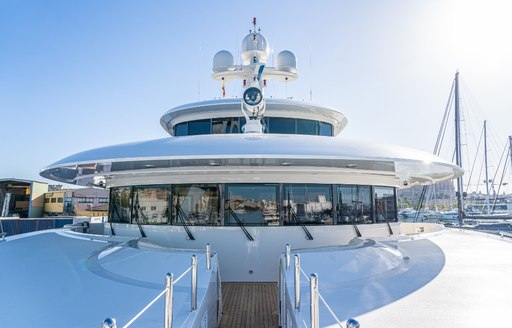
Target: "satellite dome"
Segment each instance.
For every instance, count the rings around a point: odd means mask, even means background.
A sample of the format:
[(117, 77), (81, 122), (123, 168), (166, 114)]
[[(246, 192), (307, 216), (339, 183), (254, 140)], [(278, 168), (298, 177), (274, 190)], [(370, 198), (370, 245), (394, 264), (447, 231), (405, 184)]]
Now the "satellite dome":
[(264, 36), (259, 33), (250, 33), (243, 39), (241, 49), (241, 55), (244, 65), (248, 65), (254, 62), (254, 58), (255, 56), (258, 63), (265, 63), (270, 54), (270, 48), (268, 43)]
[(233, 66), (234, 64), (234, 58), (232, 54), (228, 51), (224, 50), (220, 50), (222, 51), (217, 52), (214, 57), (213, 60), (213, 68), (212, 68), (214, 72), (224, 71)]
[(276, 61), (276, 68), (281, 71), (284, 71), (294, 73), (297, 71), (297, 62), (296, 57), (291, 51), (285, 50), (280, 52), (277, 56)]

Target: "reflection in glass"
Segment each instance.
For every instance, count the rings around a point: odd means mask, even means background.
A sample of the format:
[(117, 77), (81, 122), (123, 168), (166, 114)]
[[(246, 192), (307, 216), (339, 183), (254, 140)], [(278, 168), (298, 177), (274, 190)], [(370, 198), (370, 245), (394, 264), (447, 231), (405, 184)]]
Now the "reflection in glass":
[(212, 133), (215, 134), (225, 134), (238, 133), (239, 131), (239, 125), (238, 118), (236, 117), (234, 118), (227, 118), (213, 119), (212, 122)]
[(147, 224), (168, 224), (168, 199), (169, 191), (168, 187), (163, 186), (147, 187), (142, 186), (140, 187), (134, 187), (133, 194), (134, 203), (133, 210), (133, 215), (132, 215), (134, 223)]
[(245, 225), (279, 225), (279, 212), (277, 206), (277, 202), (278, 186), (267, 184), (234, 184), (232, 185), (226, 185), (226, 189), (227, 199), (225, 203), (225, 225), (236, 225), (238, 220)]
[(130, 223), (130, 217), (131, 195), (131, 187), (119, 187), (115, 188), (111, 188), (110, 197), (110, 210), (111, 214), (110, 217), (110, 221), (114, 223)]
[(352, 224), (373, 223), (373, 219), (371, 195), (371, 186), (347, 185), (339, 185), (337, 188), (338, 203), (337, 208), (338, 213), (337, 218), (338, 224)]
[(313, 224), (333, 224), (332, 213), (332, 192), (331, 185), (303, 184), (288, 184), (283, 186), (283, 203), (285, 210), (284, 224), (296, 224), (300, 223)]
[(218, 185), (211, 184), (198, 184), (196, 185), (176, 185), (173, 187), (172, 206), (172, 223), (178, 225), (220, 225), (219, 214), (219, 190)]
[(397, 214), (395, 196), (394, 188), (390, 187), (374, 187), (376, 218), (377, 223), (389, 222), (393, 222), (397, 221)]

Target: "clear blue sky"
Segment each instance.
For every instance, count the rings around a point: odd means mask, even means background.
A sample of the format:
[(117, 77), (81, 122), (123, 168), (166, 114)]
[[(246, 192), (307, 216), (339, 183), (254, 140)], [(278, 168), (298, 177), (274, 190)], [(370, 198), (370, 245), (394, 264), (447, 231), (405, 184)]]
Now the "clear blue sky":
[[(104, 0), (78, 1), (0, 0), (0, 176), (42, 180), (37, 173), (41, 168), (73, 153), (106, 145), (164, 137), (167, 133), (159, 126), (159, 118), (167, 109), (181, 104), (221, 96), (221, 86), (210, 78), (213, 55), (222, 48), (236, 54), (242, 39), (251, 27), (252, 17), (257, 17), (259, 25), (275, 53), (288, 48), (298, 56), (300, 80), (288, 85), (287, 95), (282, 85), (270, 85), (266, 93), (278, 97), (290, 96), (308, 100), (310, 85), (313, 91), (313, 101), (342, 109), (350, 121), (343, 135), (350, 137), (371, 139), (432, 151), (454, 74), (458, 69), (471, 100), (467, 115), (473, 115), (471, 134), (478, 136), (482, 119), (488, 119), (495, 145), (491, 145), (491, 155), (498, 158), (508, 135), (512, 135), (512, 45), (510, 41), (512, 4), (505, 0), (421, 0), (301, 1), (152, 1)], [(227, 84), (227, 95), (239, 95), (240, 86)]]

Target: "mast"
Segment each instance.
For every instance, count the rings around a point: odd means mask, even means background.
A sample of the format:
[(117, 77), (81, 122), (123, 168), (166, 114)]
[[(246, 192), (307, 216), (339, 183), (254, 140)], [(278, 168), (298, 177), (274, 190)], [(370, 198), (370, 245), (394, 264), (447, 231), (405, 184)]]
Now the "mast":
[(488, 121), (484, 120), (484, 156), (485, 174), (486, 194), (486, 214), (490, 214), (489, 193), (489, 188), (488, 167), (487, 146), (487, 122)]
[[(459, 72), (456, 72), (455, 77), (454, 99), (455, 103), (455, 138), (456, 146), (455, 150), (456, 160), (456, 164), (460, 167), (462, 167), (461, 144), (460, 118), (460, 110), (459, 87)], [(461, 175), (457, 180), (457, 199), (458, 215), (459, 225), (462, 225), (464, 216), (464, 207), (463, 196), (463, 181)]]

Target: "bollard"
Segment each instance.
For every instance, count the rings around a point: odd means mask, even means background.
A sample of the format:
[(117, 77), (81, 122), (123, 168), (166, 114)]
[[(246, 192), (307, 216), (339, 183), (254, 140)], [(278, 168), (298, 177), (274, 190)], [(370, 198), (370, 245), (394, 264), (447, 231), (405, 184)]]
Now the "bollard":
[(165, 311), (164, 328), (171, 328), (172, 326), (172, 317), (173, 311), (172, 307), (173, 303), (173, 289), (174, 281), (173, 274), (169, 273), (168, 272), (165, 278), (166, 285), (165, 302)]
[(117, 328), (117, 326), (116, 319), (110, 317), (105, 319), (102, 325), (102, 328)]
[(192, 255), (192, 259), (191, 282), (191, 310), (193, 311), (197, 309), (197, 257), (194, 255)]
[(290, 257), (291, 249), (290, 244), (286, 244), (286, 270), (289, 270), (290, 264)]
[(211, 269), (211, 255), (212, 257), (211, 250), (211, 246), (212, 245), (208, 244), (206, 246), (206, 270), (210, 271)]
[(360, 328), (360, 325), (358, 321), (354, 319), (350, 318), (351, 319), (347, 320), (346, 324), (346, 328)]
[(300, 257), (298, 254), (294, 254), (294, 277), (295, 297), (295, 309), (300, 311)]
[(317, 294), (318, 288), (318, 277), (316, 273), (312, 273), (310, 276), (310, 321), (311, 319), (310, 327), (313, 328), (319, 328), (319, 313), (318, 292)]

